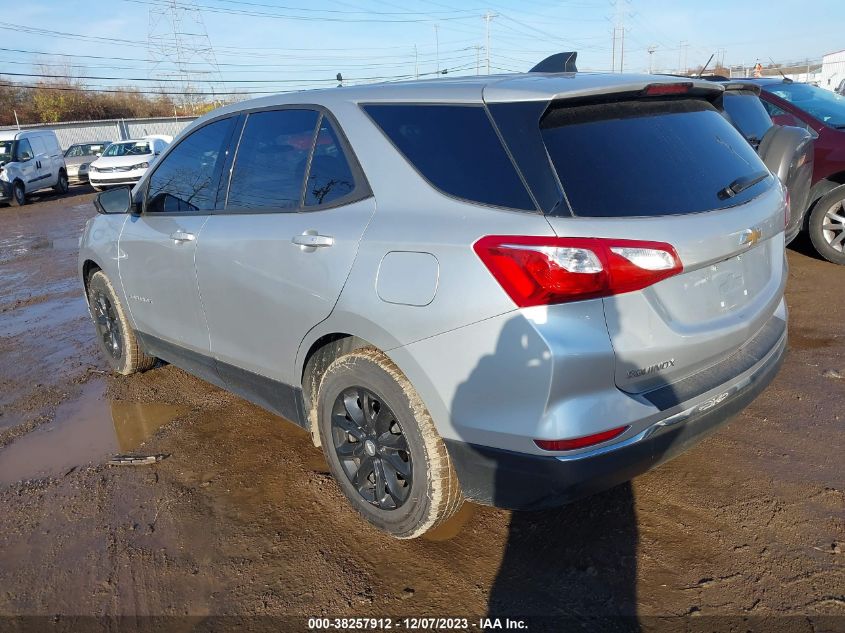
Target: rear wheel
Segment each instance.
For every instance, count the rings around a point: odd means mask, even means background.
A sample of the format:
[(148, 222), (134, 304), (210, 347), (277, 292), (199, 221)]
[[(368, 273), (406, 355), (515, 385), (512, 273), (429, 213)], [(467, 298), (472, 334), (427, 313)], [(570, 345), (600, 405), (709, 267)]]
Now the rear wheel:
[(69, 190), (69, 185), (68, 178), (66, 173), (63, 169), (59, 174), (59, 177), (57, 183), (53, 188), (55, 192), (61, 195), (66, 194)]
[(840, 265), (845, 265), (845, 186), (840, 186), (824, 195), (815, 205), (811, 214), (809, 222), (809, 232), (812, 243), (819, 254), (827, 260)]
[(96, 329), (99, 346), (110, 365), (116, 373), (127, 375), (152, 368), (156, 359), (143, 352), (129, 323), (127, 317), (107, 276), (101, 271), (97, 271), (91, 277), (88, 284), (88, 298), (89, 310)]
[(25, 189), (24, 184), (20, 181), (15, 181), (12, 186), (12, 191), (11, 204), (14, 206), (24, 206), (27, 202)]
[(463, 501), (459, 484), (445, 447), (416, 391), (400, 371), (383, 353), (371, 348), (363, 348), (340, 357), (330, 365), (320, 383), (317, 405), (320, 438), (329, 466), (341, 489), (356, 510), (373, 525), (399, 538), (415, 538), (445, 521), (459, 509)]

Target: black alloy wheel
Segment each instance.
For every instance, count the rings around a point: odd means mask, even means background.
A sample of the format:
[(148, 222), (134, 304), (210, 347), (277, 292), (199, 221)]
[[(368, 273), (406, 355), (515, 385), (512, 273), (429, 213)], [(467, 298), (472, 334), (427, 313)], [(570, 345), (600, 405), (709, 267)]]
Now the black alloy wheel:
[(409, 498), (413, 482), (411, 456), (407, 439), (393, 412), (383, 400), (370, 390), (360, 387), (351, 387), (344, 390), (338, 395), (332, 408), (331, 425), (334, 448), (339, 461), (349, 480), (364, 500), (383, 510), (394, 510), (402, 506)]
[(115, 359), (120, 359), (123, 353), (120, 323), (114, 306), (108, 296), (104, 292), (94, 291), (91, 303), (96, 330), (102, 341), (107, 352)]

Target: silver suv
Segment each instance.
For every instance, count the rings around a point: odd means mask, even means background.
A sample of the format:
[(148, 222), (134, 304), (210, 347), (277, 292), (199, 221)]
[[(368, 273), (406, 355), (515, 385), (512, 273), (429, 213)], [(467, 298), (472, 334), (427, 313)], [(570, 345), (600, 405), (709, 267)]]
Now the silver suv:
[(746, 406), (770, 382), (782, 362), (786, 341), (784, 226), (788, 211), (785, 192), (741, 135), (719, 113), (724, 88), (710, 82), (626, 75), (531, 73), (346, 88), (273, 96), (220, 108), (189, 126), (136, 186), (101, 193), (81, 242), (79, 270), (102, 348), (115, 371), (126, 374), (149, 369), (161, 358), (305, 427), (323, 451), (342, 491), (364, 519), (400, 538), (417, 537), (453, 514), (464, 499), (520, 510), (553, 506), (616, 485), (674, 456)]

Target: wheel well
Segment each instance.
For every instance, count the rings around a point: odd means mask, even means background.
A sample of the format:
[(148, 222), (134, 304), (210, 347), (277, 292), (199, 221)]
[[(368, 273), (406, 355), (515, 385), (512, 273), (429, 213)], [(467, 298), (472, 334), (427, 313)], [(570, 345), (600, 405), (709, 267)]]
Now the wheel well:
[(83, 264), (83, 277), (86, 294), (87, 295), (88, 286), (91, 276), (96, 272), (101, 270), (101, 267), (92, 260), (86, 260)]
[(335, 359), (356, 349), (374, 346), (362, 338), (346, 333), (333, 333), (322, 336), (311, 345), (305, 358), (301, 380), (304, 401), (309, 427), (315, 446), (320, 447), (320, 441), (316, 416), (316, 398), (322, 378), (329, 366)]

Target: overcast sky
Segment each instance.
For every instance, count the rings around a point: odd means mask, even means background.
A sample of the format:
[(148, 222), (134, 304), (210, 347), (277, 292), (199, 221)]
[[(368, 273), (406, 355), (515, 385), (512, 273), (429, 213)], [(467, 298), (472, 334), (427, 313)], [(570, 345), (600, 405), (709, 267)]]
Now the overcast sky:
[[(330, 85), (338, 71), (351, 81), (433, 74), (437, 67), (456, 73), (475, 73), (477, 59), (482, 73), (486, 72), (486, 11), (495, 15), (490, 20), (491, 72), (524, 70), (550, 53), (577, 49), (580, 69), (610, 70), (612, 61), (612, 31), (617, 19), (625, 28), (624, 70), (639, 72), (649, 68), (647, 48), (654, 46), (654, 70), (673, 71), (684, 65), (696, 67), (718, 50), (728, 64), (814, 59), (845, 47), (845, 1), (740, 3), (723, 0), (663, 2), (655, 0), (619, 0), (618, 5), (607, 1), (482, 0), (198, 0), (184, 6), (199, 7), (208, 37), (182, 36), (183, 57), (201, 78), (211, 56), (195, 49), (210, 41), (223, 80), (225, 89), (262, 91)], [(29, 0), (25, 2), (0, 0), (5, 9), (0, 29), (0, 48), (26, 51), (0, 50), (0, 72), (35, 73), (44, 62), (72, 64), (72, 74), (119, 79), (85, 79), (89, 86), (127, 85), (150, 86), (150, 82), (129, 80), (173, 76), (175, 54), (166, 47), (174, 32), (169, 13), (159, 14), (174, 0)], [(195, 13), (179, 11), (180, 32), (203, 35)], [(148, 50), (151, 17), (156, 44)], [(13, 77), (20, 82), (34, 82), (35, 78)], [(68, 72), (55, 65), (54, 73)]]

